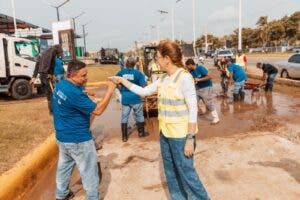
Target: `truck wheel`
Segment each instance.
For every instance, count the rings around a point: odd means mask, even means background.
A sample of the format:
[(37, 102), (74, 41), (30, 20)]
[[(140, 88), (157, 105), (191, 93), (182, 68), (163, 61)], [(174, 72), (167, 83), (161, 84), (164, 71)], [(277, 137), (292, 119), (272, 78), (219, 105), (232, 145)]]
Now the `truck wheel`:
[(30, 97), (31, 97), (32, 93), (32, 88), (28, 81), (25, 79), (17, 79), (13, 84), (11, 89), (12, 97), (15, 99), (19, 100), (26, 99)]

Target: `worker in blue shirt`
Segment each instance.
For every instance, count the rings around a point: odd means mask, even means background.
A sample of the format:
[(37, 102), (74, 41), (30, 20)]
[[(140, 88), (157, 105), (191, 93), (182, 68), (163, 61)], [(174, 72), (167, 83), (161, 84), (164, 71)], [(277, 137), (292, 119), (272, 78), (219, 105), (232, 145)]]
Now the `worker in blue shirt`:
[(115, 85), (109, 82), (107, 92), (101, 101), (94, 103), (83, 90), (83, 86), (87, 83), (87, 70), (84, 63), (76, 61), (68, 63), (67, 78), (66, 80), (62, 80), (57, 83), (53, 92), (53, 113), (54, 125), (56, 133), (56, 141), (59, 151), (59, 156), (56, 175), (56, 199), (59, 200), (72, 198), (75, 195), (70, 191), (69, 187), (71, 176), (76, 164), (83, 183), (83, 187), (86, 193), (86, 199), (100, 199), (99, 194), (99, 183), (97, 159), (97, 155), (95, 145), (90, 129), (91, 118), (92, 118), (96, 115), (100, 115), (103, 113), (107, 106), (115, 88)]
[(247, 75), (244, 69), (240, 66), (234, 63), (233, 60), (228, 60), (228, 71), (230, 72), (230, 76), (229, 81), (230, 85), (232, 85), (232, 80), (234, 81), (233, 100), (235, 101), (239, 101), (239, 100), (243, 101), (245, 97), (244, 85), (246, 80), (247, 80)]
[(220, 122), (219, 117), (215, 107), (213, 103), (213, 95), (212, 97), (213, 92), (211, 76), (208, 74), (208, 70), (204, 66), (198, 65), (196, 65), (193, 59), (188, 59), (185, 64), (187, 69), (189, 70), (195, 81), (196, 85), (196, 93), (198, 97), (198, 99), (202, 99), (203, 102), (208, 110), (210, 111), (213, 118), (211, 124), (216, 124)]
[[(122, 141), (125, 142), (128, 140), (128, 129), (127, 131), (128, 123), (127, 125), (130, 112), (132, 109), (134, 112), (135, 120), (137, 125), (139, 138), (140, 137), (145, 137), (149, 134), (144, 130), (144, 120), (143, 107), (142, 100), (140, 96), (132, 92), (124, 86), (120, 85), (118, 88), (120, 89), (121, 94), (122, 112), (121, 119)], [(118, 76), (122, 77), (135, 84), (141, 86), (146, 86), (147, 83), (146, 83), (144, 75), (138, 70), (133, 69), (136, 63), (136, 61), (133, 57), (129, 57), (127, 60), (125, 65), (126, 67), (117, 73), (116, 76)]]
[(64, 71), (65, 73), (63, 66), (63, 62), (61, 57), (56, 57), (55, 62), (54, 71), (54, 75), (57, 81), (57, 82), (64, 79)]

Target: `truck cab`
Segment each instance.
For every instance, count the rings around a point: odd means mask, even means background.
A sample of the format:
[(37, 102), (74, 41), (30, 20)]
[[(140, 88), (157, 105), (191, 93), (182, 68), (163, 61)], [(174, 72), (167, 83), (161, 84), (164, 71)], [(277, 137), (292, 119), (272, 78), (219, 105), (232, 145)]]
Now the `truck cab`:
[(99, 59), (101, 64), (118, 64), (118, 57), (119, 53), (118, 49), (114, 48), (101, 48), (100, 53), (100, 59)]
[(32, 94), (32, 86), (30, 85), (30, 81), (34, 71), (36, 63), (36, 59), (38, 55), (38, 49), (36, 45), (30, 40), (22, 38), (18, 38), (9, 36), (4, 34), (0, 34), (0, 93), (6, 93), (10, 95), (15, 99), (24, 99), (29, 98)]

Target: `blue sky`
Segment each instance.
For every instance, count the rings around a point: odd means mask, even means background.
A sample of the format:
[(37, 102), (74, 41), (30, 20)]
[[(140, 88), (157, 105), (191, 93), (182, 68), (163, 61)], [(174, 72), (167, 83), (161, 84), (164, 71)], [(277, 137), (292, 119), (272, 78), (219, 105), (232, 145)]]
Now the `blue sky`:
[[(116, 47), (123, 51), (131, 49), (134, 45), (134, 41), (147, 40), (153, 40), (157, 38), (157, 29), (152, 27), (158, 25), (159, 29), (159, 34), (161, 38), (172, 38), (171, 25), (171, 12), (172, 4), (177, 0), (71, 0), (60, 9), (61, 19), (65, 20), (75, 16), (83, 11), (86, 13), (76, 20), (78, 34), (82, 33), (82, 24), (91, 21), (86, 27), (88, 33), (87, 38), (87, 50), (99, 50), (101, 46), (106, 47)], [(232, 31), (238, 27), (238, 0), (196, 0), (196, 35), (199, 36), (205, 32), (206, 25), (208, 33), (219, 36), (232, 33)], [(242, 23), (243, 27), (254, 27), (259, 16), (268, 15), (270, 20), (280, 18), (300, 10), (300, 0), (242, 0)], [(56, 20), (56, 10), (49, 5), (57, 5), (65, 0), (15, 0), (16, 10), (16, 17), (23, 20), (47, 28), (51, 29), (51, 23)], [(192, 41), (193, 37), (192, 24), (192, 0), (182, 0), (175, 4), (175, 38), (181, 38), (187, 41)], [(0, 12), (8, 15), (12, 15), (11, 0), (0, 0)], [(169, 14), (161, 15), (157, 10), (164, 10), (169, 12)], [(81, 38), (77, 43), (82, 44)]]

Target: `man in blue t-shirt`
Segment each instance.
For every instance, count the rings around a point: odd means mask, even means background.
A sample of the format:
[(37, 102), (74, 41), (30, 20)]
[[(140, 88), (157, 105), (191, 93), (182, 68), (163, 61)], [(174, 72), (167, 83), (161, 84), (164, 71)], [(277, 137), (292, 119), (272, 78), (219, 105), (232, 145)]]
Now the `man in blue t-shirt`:
[(57, 82), (64, 79), (64, 73), (63, 62), (61, 57), (56, 57), (54, 67), (54, 75), (56, 79)]
[(215, 107), (213, 103), (213, 98), (212, 93), (213, 95), (212, 86), (212, 82), (211, 77), (208, 73), (208, 69), (203, 66), (199, 65), (196, 65), (193, 59), (188, 59), (185, 64), (187, 69), (189, 70), (195, 81), (196, 85), (196, 92), (199, 100), (201, 98), (206, 107), (211, 113), (213, 118), (211, 124), (216, 124), (220, 121)]
[[(133, 109), (138, 130), (138, 133), (139, 137), (145, 137), (149, 134), (145, 132), (144, 127), (144, 120), (143, 107), (142, 100), (140, 96), (132, 92), (125, 87), (121, 85), (117, 88), (119, 88), (122, 96), (121, 100), (122, 106), (121, 127), (122, 133), (122, 139), (125, 143), (128, 139), (128, 134), (127, 125), (129, 116), (131, 109)], [(126, 67), (117, 73), (116, 76), (118, 76), (122, 77), (135, 84), (139, 86), (144, 86), (147, 84), (144, 76), (140, 71), (133, 69), (136, 63), (135, 59), (133, 57), (129, 57), (127, 60), (125, 65)]]
[(74, 195), (69, 189), (70, 178), (75, 165), (76, 164), (81, 176), (87, 199), (100, 199), (98, 190), (99, 186), (98, 168), (97, 161), (97, 155), (95, 145), (90, 129), (90, 119), (95, 115), (101, 115), (108, 104), (114, 90), (115, 85), (110, 82), (109, 81), (108, 90), (103, 99), (97, 104), (92, 101), (83, 90), (83, 87), (87, 81), (87, 70), (84, 63), (80, 62), (70, 62), (68, 65), (67, 79), (59, 81), (55, 86), (53, 94), (53, 111), (54, 125), (56, 132), (56, 138), (59, 151), (59, 157), (56, 178), (56, 199), (69, 199)]
[(234, 84), (233, 97), (234, 101), (244, 100), (245, 96), (244, 87), (245, 81), (247, 80), (247, 76), (245, 70), (240, 66), (232, 62), (232, 60), (228, 60), (228, 70), (230, 73), (230, 86), (232, 83), (232, 78), (234, 82)]

